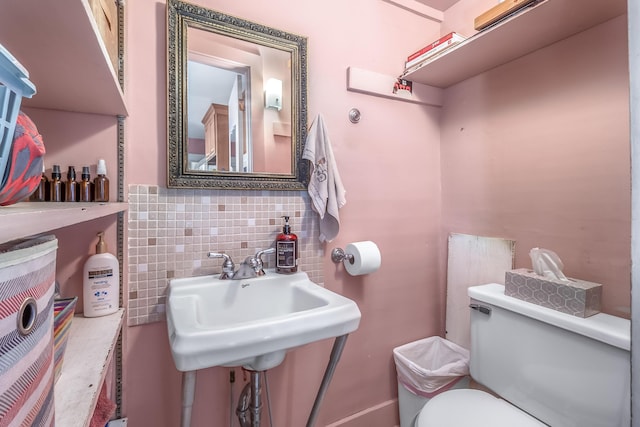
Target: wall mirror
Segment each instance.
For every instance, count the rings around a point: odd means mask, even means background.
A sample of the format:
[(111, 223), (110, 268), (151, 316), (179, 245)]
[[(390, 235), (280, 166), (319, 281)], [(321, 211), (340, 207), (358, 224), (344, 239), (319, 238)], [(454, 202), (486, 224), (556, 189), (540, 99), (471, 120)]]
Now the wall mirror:
[(308, 165), (301, 158), (307, 130), (307, 38), (177, 0), (169, 0), (167, 20), (168, 70), (168, 186), (172, 188), (201, 188), (275, 190), (300, 190), (306, 188)]

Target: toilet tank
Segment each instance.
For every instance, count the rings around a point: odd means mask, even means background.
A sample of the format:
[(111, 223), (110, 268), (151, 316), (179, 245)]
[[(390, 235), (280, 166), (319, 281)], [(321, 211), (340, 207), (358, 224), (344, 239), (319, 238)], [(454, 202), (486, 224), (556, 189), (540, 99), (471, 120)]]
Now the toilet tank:
[(504, 295), (504, 286), (496, 283), (468, 288), (471, 301), (471, 340), (470, 373), (473, 378), (519, 408), (553, 427), (628, 427), (630, 423), (630, 321), (602, 313), (586, 318), (579, 318)]

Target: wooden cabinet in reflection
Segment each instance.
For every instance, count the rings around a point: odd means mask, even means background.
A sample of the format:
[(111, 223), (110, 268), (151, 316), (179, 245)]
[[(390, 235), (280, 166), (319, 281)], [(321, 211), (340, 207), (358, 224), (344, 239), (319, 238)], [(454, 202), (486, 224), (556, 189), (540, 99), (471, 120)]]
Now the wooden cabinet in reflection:
[(205, 148), (206, 156), (209, 162), (215, 157), (216, 169), (220, 171), (229, 171), (229, 130), (228, 107), (224, 105), (212, 103), (202, 119), (202, 122), (205, 128)]

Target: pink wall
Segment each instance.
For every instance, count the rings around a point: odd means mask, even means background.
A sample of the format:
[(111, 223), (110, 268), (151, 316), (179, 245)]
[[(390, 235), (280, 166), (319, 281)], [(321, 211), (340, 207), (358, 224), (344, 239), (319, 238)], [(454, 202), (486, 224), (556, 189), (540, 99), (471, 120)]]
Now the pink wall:
[[(396, 382), (391, 350), (400, 344), (444, 332), (446, 233), (461, 232), (517, 239), (517, 265), (525, 266), (528, 248), (537, 245), (554, 249), (566, 260), (567, 274), (605, 283), (605, 309), (616, 314), (629, 305), (629, 172), (626, 55), (622, 22), (615, 22), (462, 83), (447, 90), (444, 110), (345, 91), (346, 68), (352, 66), (392, 75), (399, 74), (406, 53), (441, 32), (437, 25), (384, 2), (332, 0), (321, 2), (199, 0), (198, 4), (309, 37), (309, 124), (320, 111), (325, 117), (347, 193), (348, 204), (341, 210), (341, 233), (325, 250), (324, 267), (325, 286), (357, 301), (363, 315), (359, 330), (351, 335), (322, 409), (318, 427), (378, 406), (379, 420), (389, 416), (395, 421)], [(143, 0), (127, 3), (128, 26), (127, 95), (127, 184), (166, 184), (165, 2)], [(125, 398), (123, 411), (133, 425), (178, 426), (180, 406), (180, 376), (172, 363), (164, 322), (128, 328), (125, 350)], [(275, 424), (297, 427), (305, 423), (329, 356), (330, 340), (292, 350), (283, 364), (271, 372), (270, 384)], [(216, 368), (200, 371), (193, 426), (224, 425), (228, 417), (228, 370)], [(353, 278), (331, 262), (327, 253), (350, 242), (368, 239), (378, 242), (384, 263), (377, 273)], [(362, 111), (362, 122), (353, 126), (346, 117), (352, 106)], [(603, 34), (620, 42), (602, 44)], [(364, 425), (357, 419), (344, 427)], [(544, 197), (540, 188), (554, 188)], [(142, 166), (135, 159), (147, 159)]]
[[(342, 228), (338, 238), (325, 248), (327, 255), (333, 247), (368, 238), (379, 243), (384, 264), (377, 273), (363, 277), (349, 277), (325, 256), (325, 286), (357, 301), (363, 315), (359, 330), (351, 335), (321, 411), (318, 427), (390, 400), (380, 411), (392, 420), (396, 420), (394, 398), (397, 390), (391, 350), (402, 343), (443, 332), (442, 291), (438, 269), (440, 212), (439, 109), (346, 92), (346, 68), (354, 66), (392, 75), (401, 71), (407, 41), (426, 40), (439, 31), (437, 25), (383, 2), (357, 1), (294, 2), (282, 0), (267, 2), (231, 2), (220, 0), (200, 0), (198, 4), (308, 37), (309, 98), (309, 125), (318, 113), (324, 114), (347, 193), (347, 204), (341, 211)], [(130, 114), (127, 120), (127, 184), (165, 184), (166, 157), (165, 2), (148, 0), (128, 3), (127, 102)], [(124, 411), (132, 425), (178, 426), (180, 406), (180, 378), (171, 359), (164, 323), (128, 328), (125, 355), (125, 394)], [(282, 365), (272, 371), (270, 381), (275, 424), (286, 426), (304, 426), (328, 359), (332, 342), (325, 341), (290, 352)], [(200, 371), (193, 426), (224, 425), (228, 417), (228, 370), (219, 368)], [(348, 121), (348, 110), (354, 106), (362, 111), (362, 121), (355, 126)], [(152, 159), (143, 165), (135, 159)]]
[(626, 17), (621, 17), (586, 32), (459, 84), (447, 90), (442, 119), (442, 140), (443, 242), (447, 232), (457, 232), (516, 239), (516, 267), (532, 267), (528, 253), (533, 246), (555, 250), (564, 261), (566, 275), (603, 284), (603, 310), (609, 313), (629, 318), (630, 308), (630, 171)]
[(459, 0), (445, 11), (441, 31), (443, 35), (453, 31), (457, 32), (465, 37), (470, 37), (477, 32), (474, 28), (474, 19), (478, 16), (496, 5), (500, 1), (496, 0)]
[(203, 139), (193, 138), (189, 138), (188, 141), (188, 152), (190, 153), (201, 154), (205, 155), (205, 140)]
[[(108, 116), (31, 108), (24, 108), (25, 112), (37, 125), (38, 130), (46, 144), (45, 166), (47, 176), (51, 177), (51, 169), (54, 164), (60, 165), (63, 180), (66, 180), (68, 166), (74, 166), (78, 179), (84, 166), (90, 166), (91, 180), (95, 179), (98, 160), (105, 159), (107, 167), (107, 176), (110, 180), (110, 201), (117, 201), (117, 157), (115, 148), (103, 142), (117, 140), (117, 128), (114, 118)], [(109, 251), (115, 254), (117, 249), (116, 217), (112, 216), (53, 231), (59, 241), (56, 278), (60, 285), (61, 295), (68, 297), (82, 295), (82, 273), (84, 264), (88, 256), (95, 253), (98, 232), (104, 231)], [(82, 312), (84, 307), (80, 296), (76, 306), (76, 312)], [(77, 236), (86, 236), (80, 240)]]

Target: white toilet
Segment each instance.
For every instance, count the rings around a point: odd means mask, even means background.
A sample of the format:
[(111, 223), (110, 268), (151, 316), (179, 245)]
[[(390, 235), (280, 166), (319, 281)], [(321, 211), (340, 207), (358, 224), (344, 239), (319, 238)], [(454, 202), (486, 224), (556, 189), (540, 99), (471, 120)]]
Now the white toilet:
[(468, 288), (471, 299), (471, 343), (470, 372), (473, 379), (491, 390), (500, 397), (475, 389), (445, 391), (429, 401), (420, 412), (415, 423), (415, 427), (523, 427), (548, 425), (554, 427), (628, 427), (630, 423), (630, 321), (602, 313), (583, 319), (539, 306), (504, 295), (504, 285), (490, 284)]

